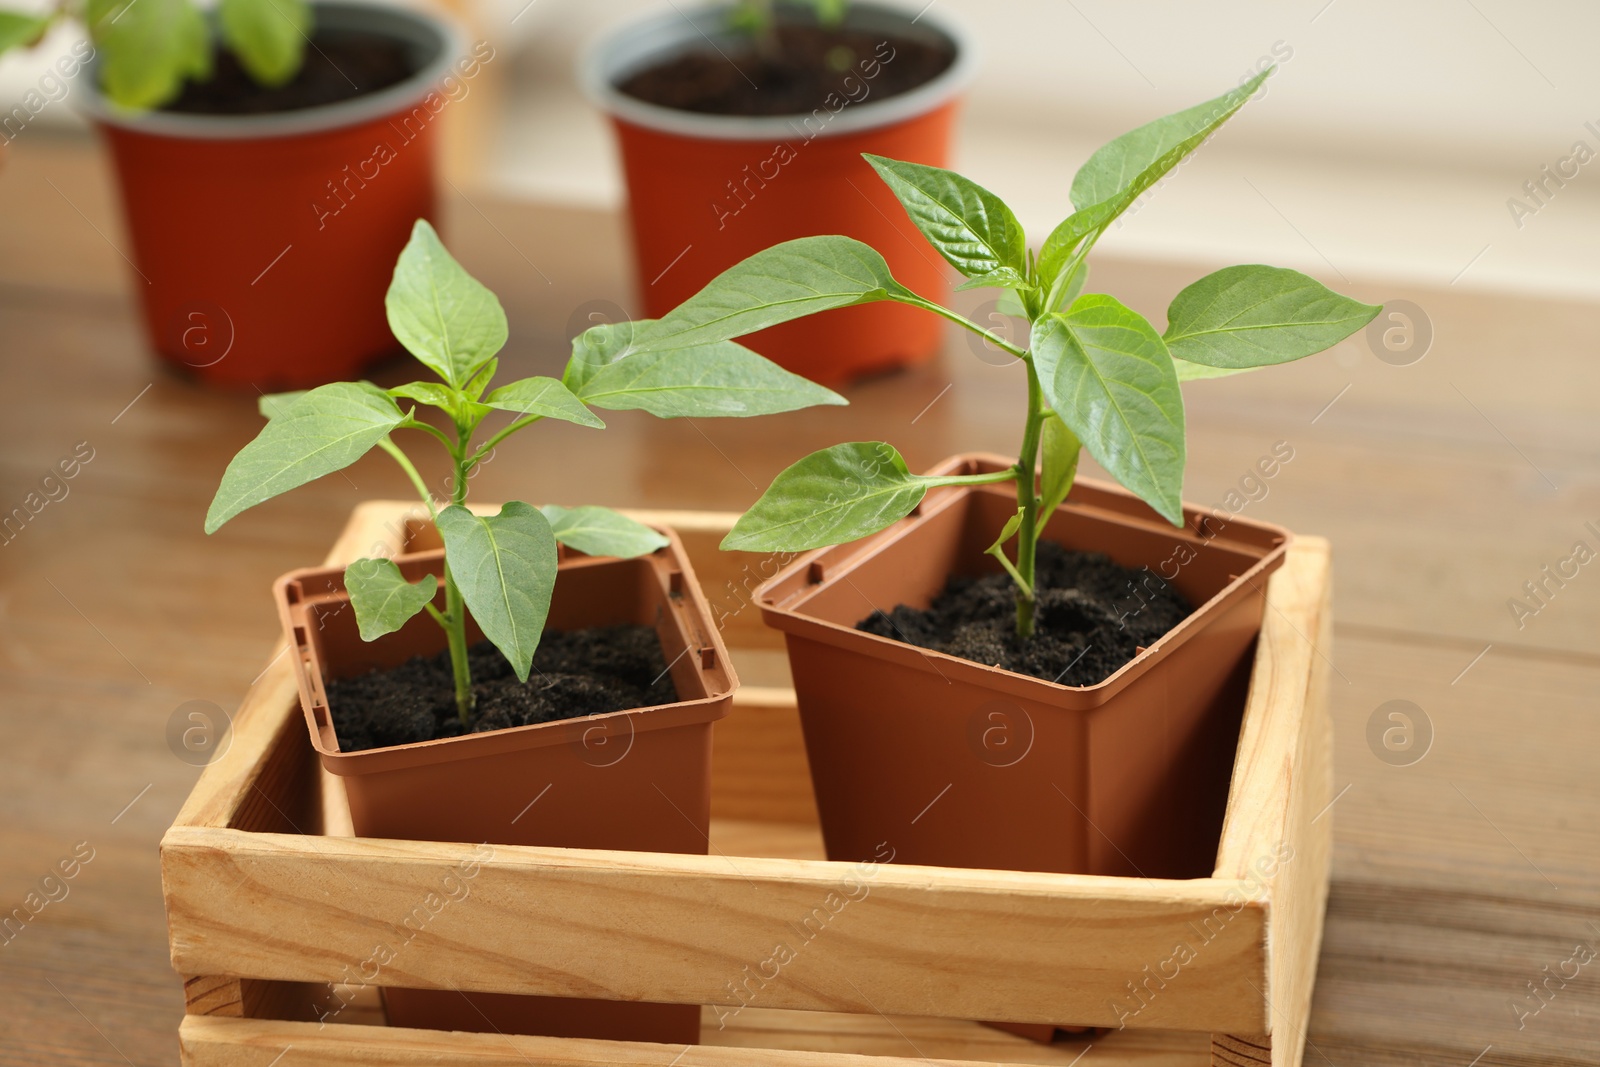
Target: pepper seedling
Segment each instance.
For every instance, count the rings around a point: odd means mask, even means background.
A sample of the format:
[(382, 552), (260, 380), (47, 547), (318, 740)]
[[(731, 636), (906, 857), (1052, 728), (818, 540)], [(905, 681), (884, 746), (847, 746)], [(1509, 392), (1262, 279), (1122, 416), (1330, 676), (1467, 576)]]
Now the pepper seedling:
[[(431, 574), (411, 584), (390, 559), (361, 559), (346, 567), (345, 581), (363, 641), (377, 640), (425, 610), (444, 628), (451, 659), (457, 711), (469, 727), (474, 697), (467, 655), (467, 612), (525, 683), (541, 636), (557, 574), (557, 542), (590, 555), (635, 558), (667, 544), (658, 532), (608, 508), (506, 503), (497, 515), (476, 515), (464, 505), (473, 473), (507, 437), (547, 418), (601, 430), (605, 424), (590, 409), (641, 410), (660, 418), (754, 416), (846, 402), (837, 394), (786, 371), (733, 341), (663, 346), (634, 341), (652, 322), (596, 326), (577, 337), (562, 380), (537, 375), (490, 389), (508, 333), (507, 317), (496, 296), (453, 260), (427, 221), (419, 220), (397, 263), (385, 301), (389, 325), (401, 344), (440, 380), (412, 382), (386, 390), (370, 382), (334, 383), (303, 392), (262, 397), (260, 407), (268, 425), (230, 461), (204, 522), (208, 534), (250, 507), (352, 464), (376, 447), (396, 460), (426, 506), (444, 543), (444, 608), (434, 606), (439, 580)], [(416, 466), (391, 436), (398, 430), (416, 430), (441, 442), (451, 461), (450, 502), (440, 508)], [(444, 429), (416, 416), (418, 404), (442, 413)], [(498, 411), (516, 416), (490, 433), (484, 423)]]
[[(89, 42), (100, 57), (100, 81), (103, 92), (116, 106), (135, 111), (160, 107), (178, 97), (187, 81), (206, 81), (212, 76), (213, 34), (209, 19), (192, 0), (59, 0), (43, 13), (0, 9), (0, 55), (12, 48), (37, 44), (58, 21), (77, 17), (87, 29)], [(314, 20), (307, 0), (221, 0), (216, 8), (215, 29), (218, 42), (236, 56), (244, 70), (257, 84), (270, 88), (286, 85), (300, 71)]]
[(721, 543), (728, 550), (793, 552), (849, 542), (874, 533), (909, 515), (931, 487), (1013, 482), (1018, 506), (989, 549), (1016, 584), (1016, 635), (1024, 640), (1034, 633), (1036, 548), (1048, 518), (1070, 493), (1083, 447), (1116, 479), (1174, 525), (1181, 525), (1186, 423), (1180, 383), (1296, 360), (1329, 348), (1365, 325), (1381, 309), (1341, 296), (1300, 272), (1260, 265), (1233, 266), (1207, 275), (1181, 291), (1169, 305), (1165, 332), (1110, 295), (1084, 292), (1090, 250), (1121, 214), (1237, 112), (1271, 73), (1271, 68), (1227, 94), (1133, 130), (1098, 149), (1076, 174), (1069, 193), (1074, 210), (1033, 254), (1014, 212), (994, 194), (950, 170), (866, 156), (929, 243), (967, 280), (958, 288), (1000, 287), (1030, 326), (1025, 348), (898, 284), (880, 253), (843, 235), (810, 237), (774, 246), (732, 267), (646, 331), (652, 344), (710, 343), (832, 309), (890, 299), (945, 317), (1013, 356), (1027, 377), (1018, 458), (1013, 468), (988, 474), (929, 477), (911, 474), (899, 452), (886, 442), (854, 442), (815, 452), (781, 473)]
[[(729, 23), (733, 28), (749, 35), (754, 41), (759, 54), (771, 58), (781, 53), (776, 30), (780, 0), (737, 0), (729, 16)], [(825, 28), (837, 28), (843, 20), (849, 8), (849, 0), (802, 0), (786, 6), (806, 8), (815, 14), (819, 24)], [(847, 58), (841, 65), (835, 64), (839, 70), (848, 69), (852, 62)]]

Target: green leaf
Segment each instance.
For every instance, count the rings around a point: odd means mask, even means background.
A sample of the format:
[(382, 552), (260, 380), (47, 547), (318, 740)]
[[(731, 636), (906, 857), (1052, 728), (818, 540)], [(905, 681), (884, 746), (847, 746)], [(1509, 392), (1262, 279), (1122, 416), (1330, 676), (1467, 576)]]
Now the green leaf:
[(1006, 555), (1003, 549), (1004, 544), (1016, 533), (1022, 523), (1023, 509), (1019, 507), (1018, 511), (1008, 520), (997, 539), (985, 550), (985, 554), (992, 555), (1022, 591), (1029, 596), (1033, 595), (1033, 588), (1022, 576), (1018, 569)]
[(1044, 421), (1041, 440), (1042, 454), (1041, 499), (1037, 532), (1041, 536), (1046, 522), (1056, 509), (1068, 496), (1074, 483), (1081, 451), (1080, 440), (1053, 412)]
[(472, 399), (467, 393), (437, 382), (414, 382), (388, 389), (389, 395), (402, 399), (410, 399), (439, 409), (448, 415), (453, 422), (468, 429), (475, 428), (493, 408)]
[(51, 27), (53, 19), (53, 13), (38, 14), (0, 10), (0, 53), (18, 47), (35, 45)]
[(498, 358), (492, 358), (476, 371), (463, 387), (462, 391), (471, 399), (475, 401), (480, 399), (498, 370)]
[[(662, 418), (691, 417), (745, 417), (786, 412), (819, 405), (839, 406), (849, 403), (835, 392), (787, 371), (737, 342), (725, 341), (665, 350), (633, 349), (614, 356), (605, 350), (606, 340), (596, 340), (587, 353), (600, 364), (580, 376), (574, 392), (586, 404), (607, 410), (643, 410)], [(602, 336), (626, 343), (630, 331), (600, 325), (589, 332), (604, 331)], [(635, 324), (647, 332), (650, 323)]]
[[(1146, 124), (1116, 138), (1093, 153), (1074, 177), (1070, 195), (1074, 207), (1080, 210), (1109, 200), (1140, 184), (1156, 166), (1165, 162), (1157, 179), (1222, 125), (1245, 104), (1276, 68), (1269, 67), (1244, 83), (1216, 98)], [(1176, 159), (1172, 158), (1175, 152), (1182, 152)]]
[(820, 22), (823, 26), (830, 27), (836, 26), (844, 18), (848, 8), (849, 0), (812, 0)]
[(680, 348), (705, 345), (751, 334), (765, 328), (822, 311), (911, 294), (895, 281), (881, 255), (865, 243), (841, 236), (815, 236), (788, 241), (759, 252), (727, 270), (663, 318), (640, 328), (635, 342), (651, 349)]
[(1218, 368), (1190, 362), (1182, 359), (1175, 359), (1174, 364), (1178, 380), (1182, 382), (1211, 379), (1230, 376), (1260, 369), (1248, 367), (1236, 368)]
[(218, 19), (221, 38), (254, 81), (263, 86), (276, 87), (287, 84), (299, 72), (312, 25), (312, 12), (305, 0), (219, 0)]
[(573, 338), (571, 356), (563, 374), (562, 383), (575, 395), (581, 396), (585, 385), (598, 373), (615, 363), (645, 349), (642, 334), (645, 329), (655, 325), (655, 319), (598, 324), (588, 328)]
[(738, 521), (720, 545), (723, 550), (766, 551), (797, 551), (849, 542), (885, 528), (909, 514), (922, 499), (928, 488), (940, 481), (910, 474), (902, 456), (884, 441), (841, 444), (809, 455), (780, 473), (760, 499)]
[(388, 392), (390, 396), (401, 399), (409, 399), (450, 412), (454, 411), (460, 394), (448, 386), (435, 382), (414, 382), (390, 388)]
[(468, 609), (486, 637), (507, 657), (520, 681), (527, 681), (547, 616), (557, 574), (556, 542), (548, 522), (538, 509), (515, 500), (504, 505), (498, 516), (477, 516), (461, 505), (452, 505), (439, 512), (437, 527), (444, 541), (448, 566)]
[(513, 382), (495, 390), (482, 402), (489, 407), (529, 415), (552, 418), (594, 428), (603, 428), (605, 424), (559, 381), (551, 377), (536, 376)]
[(994, 271), (971, 278), (956, 287), (956, 291), (966, 291), (980, 288), (993, 287), (1011, 290), (1031, 289), (1031, 283), (1014, 269), (1009, 267), (1003, 267)]
[(1010, 517), (993, 543), (985, 550), (985, 554), (998, 555), (1002, 552), (1003, 545), (1015, 535), (1020, 527), (1023, 516), (1023, 509), (1019, 507), (1016, 513)]
[(211, 533), (245, 509), (354, 463), (395, 429), (406, 417), (384, 391), (368, 382), (331, 384), (310, 390), (273, 415), (255, 439), (237, 454), (228, 466), (206, 516), (205, 531)]
[(406, 581), (398, 567), (392, 560), (368, 558), (358, 560), (348, 565), (345, 571), (345, 586), (353, 606), (362, 640), (370, 642), (399, 629), (433, 601), (438, 585), (438, 579), (430, 573), (414, 584)]
[(425, 219), (417, 219), (409, 242), (399, 256), (385, 302), (390, 329), (408, 351), (452, 386), (461, 389), (504, 345), (509, 334), (505, 313), (494, 294), (465, 271), (443, 246), (432, 226)]
[(1238, 87), (1214, 99), (1147, 124), (1117, 138), (1098, 149), (1079, 170), (1072, 184), (1071, 199), (1076, 210), (1051, 233), (1041, 248), (1037, 265), (1038, 277), (1052, 283), (1085, 239), (1092, 242), (1122, 213), (1238, 111), (1276, 68), (1271, 66)]
[(653, 529), (611, 509), (597, 506), (584, 506), (570, 509), (548, 504), (540, 510), (548, 521), (557, 541), (588, 555), (630, 558), (647, 554), (668, 544), (668, 539)]
[(1012, 211), (999, 197), (958, 174), (948, 170), (867, 154), (863, 156), (898, 198), (913, 223), (952, 266), (969, 278), (992, 275), (1006, 267), (1020, 278), (1028, 271), (1025, 232)]
[(1032, 345), (1035, 367), (1050, 407), (1111, 475), (1175, 525), (1182, 523), (1181, 494), (1185, 453), (1183, 401), (1173, 363), (1160, 336), (1144, 318), (1107, 295), (1091, 294), (1080, 297), (1066, 313), (1051, 313), (1033, 324)]
[(1063, 271), (1057, 275), (1046, 297), (1045, 304), (1045, 311), (1060, 311), (1071, 305), (1081, 294), (1086, 284), (1089, 274), (1089, 265), (1087, 259), (1078, 259), (1073, 269)]
[(1168, 327), (1164, 335), (1170, 352), (1179, 359), (1218, 368), (1248, 368), (1289, 362), (1325, 350), (1364, 327), (1381, 309), (1332, 292), (1316, 280), (1294, 270), (1258, 265), (1228, 267), (1202, 278), (1179, 293), (1168, 308)]
[(85, 11), (91, 37), (102, 57), (100, 72), (102, 88), (112, 103), (129, 110), (143, 110), (158, 107), (176, 98), (188, 78), (203, 79), (211, 70), (211, 42), (204, 16), (190, 0), (91, 0)]
[(295, 401), (306, 394), (307, 390), (297, 390), (263, 395), (258, 398), (258, 411), (265, 418), (270, 419), (292, 406)]

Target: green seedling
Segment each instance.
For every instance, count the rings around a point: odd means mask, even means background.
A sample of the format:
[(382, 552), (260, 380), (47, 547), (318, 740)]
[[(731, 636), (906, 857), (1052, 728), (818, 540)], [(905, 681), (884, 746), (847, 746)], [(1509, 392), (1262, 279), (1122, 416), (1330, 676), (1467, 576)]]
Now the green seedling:
[[(783, 6), (781, 0), (737, 0), (730, 15), (730, 23), (736, 29), (748, 34), (755, 41), (758, 51), (769, 58), (780, 53), (776, 31), (779, 6), (804, 7), (813, 12), (823, 27), (836, 28), (843, 20), (848, 10), (850, 0), (801, 0)], [(847, 69), (851, 62), (847, 59), (839, 69)]]
[[(436, 606), (438, 578), (409, 582), (389, 559), (363, 559), (349, 565), (344, 577), (363, 640), (377, 640), (426, 610), (445, 631), (452, 664), (457, 708), (464, 724), (470, 725), (474, 697), (467, 657), (467, 612), (525, 682), (542, 634), (557, 573), (557, 542), (587, 554), (630, 558), (652, 552), (667, 542), (654, 530), (608, 508), (505, 504), (497, 515), (477, 515), (465, 506), (468, 486), (475, 471), (507, 437), (548, 418), (598, 429), (605, 425), (592, 409), (643, 411), (660, 418), (757, 416), (846, 401), (729, 340), (666, 346), (635, 341), (653, 322), (595, 326), (576, 339), (563, 378), (529, 377), (491, 388), (509, 329), (499, 300), (451, 257), (428, 222), (419, 220), (397, 263), (385, 303), (390, 327), (403, 346), (438, 378), (385, 389), (369, 382), (335, 383), (304, 392), (264, 397), (260, 406), (268, 425), (230, 462), (204, 522), (209, 534), (246, 509), (353, 463), (377, 447), (395, 459), (419, 494), (445, 544), (444, 607)], [(440, 507), (415, 465), (392, 437), (404, 429), (438, 440), (450, 460), (450, 501)], [(491, 432), (486, 423), (503, 411), (514, 416)], [(418, 404), (443, 416), (428, 422), (417, 415)]]
[(810, 455), (782, 472), (722, 542), (731, 551), (799, 551), (848, 542), (878, 531), (911, 513), (930, 487), (1013, 482), (1018, 506), (990, 548), (1016, 585), (1016, 635), (1026, 640), (1034, 630), (1036, 548), (1046, 520), (1072, 489), (1081, 448), (1086, 449), (1113, 477), (1175, 525), (1181, 525), (1186, 423), (1180, 383), (1292, 361), (1325, 350), (1364, 326), (1380, 309), (1342, 296), (1297, 271), (1257, 265), (1232, 266), (1201, 278), (1178, 294), (1169, 307), (1164, 332), (1111, 295), (1085, 292), (1089, 253), (1114, 220), (1243, 107), (1271, 69), (1225, 95), (1131, 131), (1098, 149), (1076, 174), (1069, 193), (1074, 210), (1033, 253), (1012, 210), (994, 194), (950, 170), (866, 156), (934, 248), (967, 280), (959, 288), (998, 287), (1030, 327), (1025, 348), (898, 284), (878, 251), (842, 235), (810, 237), (774, 246), (734, 266), (646, 331), (651, 344), (710, 344), (825, 310), (885, 300), (908, 304), (949, 319), (1014, 357), (1027, 379), (1017, 463), (1008, 471), (929, 478), (912, 474), (899, 453), (886, 442), (844, 443)]
[[(12, 48), (36, 44), (59, 21), (76, 18), (83, 23), (99, 60), (101, 90), (114, 105), (135, 111), (161, 107), (176, 98), (188, 81), (205, 81), (212, 75), (213, 30), (209, 19), (192, 0), (60, 0), (47, 11), (38, 13), (0, 9), (0, 55)], [(221, 0), (216, 9), (215, 36), (222, 46), (233, 53), (251, 79), (265, 87), (279, 87), (291, 81), (300, 70), (313, 19), (307, 0)]]

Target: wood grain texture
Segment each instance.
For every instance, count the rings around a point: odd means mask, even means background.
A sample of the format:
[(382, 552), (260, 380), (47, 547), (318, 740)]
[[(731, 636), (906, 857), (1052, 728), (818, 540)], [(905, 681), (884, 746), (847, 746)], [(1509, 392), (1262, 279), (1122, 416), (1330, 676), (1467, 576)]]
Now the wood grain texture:
[[(1273, 1067), (1301, 1067), (1324, 923), (1332, 837), (1331, 740), (1328, 697), (1333, 650), (1331, 646), (1330, 550), (1321, 538), (1300, 538), (1273, 581), (1258, 648), (1218, 855), (1216, 875), (1251, 880), (1270, 903), (1271, 974), (1258, 993), (1270, 1010), (1266, 1025), (1252, 1039), (1217, 1035), (1213, 1054), (1219, 1062), (1254, 1063), (1239, 1056), (1260, 1052)], [(1301, 711), (1292, 717), (1281, 712), (1291, 706)]]
[(819, 821), (795, 694), (790, 688), (744, 686), (736, 692), (732, 711), (713, 730), (712, 811), (713, 817), (740, 820), (759, 820), (815, 826)]
[[(1118, 1023), (1109, 995), (1222, 911), (1229, 918), (1180, 983), (1173, 983), (1128, 1025), (1172, 1029), (1241, 1030), (1261, 1021), (1258, 989), (1266, 982), (1266, 907), (1260, 901), (1230, 908), (1250, 883), (1221, 880), (1165, 881), (846, 864), (718, 855), (703, 857), (498, 846), (473, 879), (469, 898), (441, 912), (419, 933), (401, 925), (414, 908), (474, 855), (476, 846), (250, 833), (229, 829), (173, 827), (163, 847), (173, 961), (183, 972), (306, 981), (343, 981), (383, 944), (394, 948), (377, 984), (711, 1004), (760, 1006), (1038, 1022)], [(777, 945), (789, 945), (793, 960), (767, 965), (771, 981), (758, 973)]]
[(195, 1016), (269, 1020), (314, 1021), (317, 1017), (315, 1006), (326, 998), (327, 986), (306, 983), (280, 982), (210, 976), (186, 977), (183, 982), (187, 1014)]
[[(184, 1019), (179, 1036), (186, 1067), (420, 1067), (442, 1063), (494, 1067), (746, 1067), (759, 1055), (759, 1063), (773, 1067), (912, 1067), (913, 1063), (942, 1067), (974, 1067), (972, 1061), (909, 1055), (865, 1055), (830, 1051), (763, 1050), (711, 1045), (685, 1046), (389, 1029), (369, 1033), (367, 1028), (335, 1026), (320, 1029), (314, 1024), (190, 1017)], [(1155, 1067), (1156, 1060), (1139, 1055), (1135, 1058), (1105, 1057), (1106, 1063)], [(991, 1067), (1002, 1067), (1031, 1062), (994, 1060)]]

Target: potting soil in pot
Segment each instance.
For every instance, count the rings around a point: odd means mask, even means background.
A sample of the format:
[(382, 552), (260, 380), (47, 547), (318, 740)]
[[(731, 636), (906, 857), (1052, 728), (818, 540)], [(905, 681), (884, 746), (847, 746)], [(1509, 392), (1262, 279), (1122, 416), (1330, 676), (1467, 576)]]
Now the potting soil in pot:
[(950, 49), (881, 33), (829, 29), (813, 25), (779, 26), (774, 47), (762, 51), (753, 45), (728, 53), (692, 51), (633, 74), (617, 87), (625, 94), (652, 104), (697, 113), (750, 116), (805, 115), (823, 107), (834, 113), (846, 104), (885, 99), (917, 88), (942, 74), (955, 59)]
[(1069, 686), (1089, 686), (1104, 680), (1188, 616), (1194, 610), (1180, 594), (1151, 570), (1122, 568), (1101, 553), (1072, 552), (1048, 541), (1038, 544), (1035, 633), (1020, 643), (1015, 634), (1015, 584), (1005, 573), (973, 577), (953, 577), (926, 611), (898, 605), (888, 615), (878, 610), (857, 625), (858, 630)]
[(476, 702), (473, 725), (465, 731), (457, 714), (449, 652), (416, 657), (397, 667), (327, 683), (328, 701), (341, 751), (350, 752), (670, 703), (679, 699), (655, 630), (648, 625), (632, 624), (562, 632), (548, 630), (541, 638), (528, 683), (519, 682), (506, 658), (486, 640), (468, 650)]
[(162, 110), (185, 113), (238, 115), (283, 112), (330, 104), (382, 90), (405, 80), (416, 71), (404, 43), (388, 36), (346, 30), (314, 30), (312, 45), (305, 50), (303, 65), (295, 77), (281, 87), (269, 88), (257, 84), (244, 70), (232, 52), (218, 47), (213, 54), (213, 76), (207, 80), (187, 82), (180, 96)]

